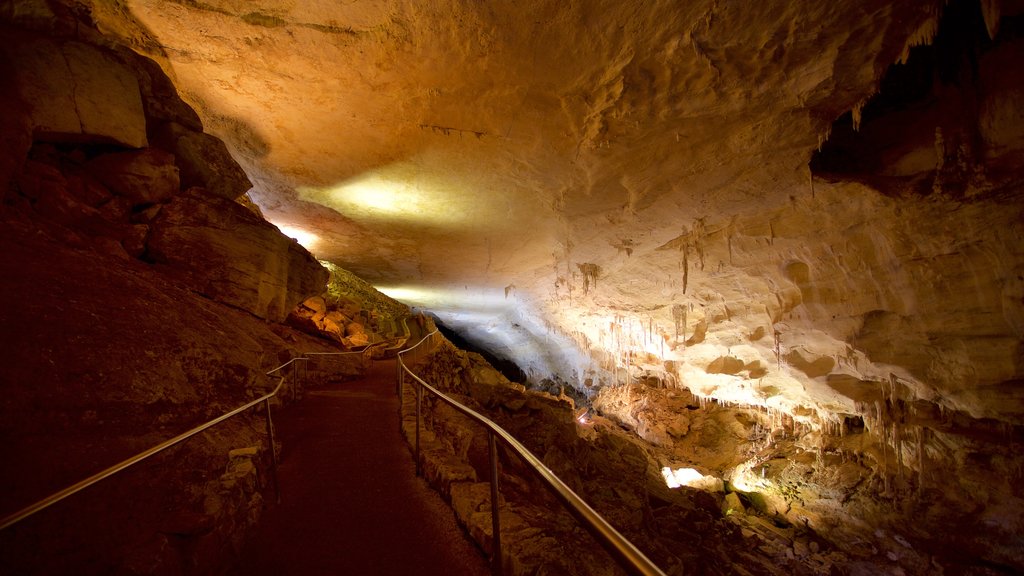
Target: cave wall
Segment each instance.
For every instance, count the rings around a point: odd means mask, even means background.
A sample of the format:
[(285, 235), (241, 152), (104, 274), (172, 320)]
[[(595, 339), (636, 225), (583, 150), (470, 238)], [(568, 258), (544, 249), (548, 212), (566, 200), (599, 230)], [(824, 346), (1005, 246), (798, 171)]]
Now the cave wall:
[[(331, 351), (333, 347), (277, 324), (301, 299), (324, 292), (328, 272), (304, 249), (244, 203), (249, 181), (220, 140), (203, 132), (203, 125), (158, 66), (102, 35), (81, 7), (45, 2), (19, 2), (0, 5), (0, 73), (3, 77), (0, 170), (0, 431), (3, 461), (1, 509), (5, 515), (265, 393), (278, 382), (264, 374), (300, 351)], [(0, 532), (0, 572), (28, 574), (77, 573), (220, 573), (230, 568), (262, 510), (270, 463), (261, 415), (243, 416)], [(290, 380), (284, 389), (288, 400), (302, 394)]]
[(138, 258), (160, 265), (203, 294), (271, 321), (281, 321), (298, 301), (323, 289), (328, 275), (308, 252), (255, 213), (234, 202), (252, 186), (221, 141), (203, 132), (198, 116), (179, 97), (165, 74), (151, 61), (124, 48), (84, 24), (76, 26), (76, 18), (85, 18), (62, 6), (56, 12), (39, 2), (34, 12), (9, 14), (3, 54), (9, 65), (12, 90), (4, 97), (10, 110), (24, 110), (26, 115), (11, 114), (5, 118), (5, 133), (12, 143), (5, 180), (16, 182), (5, 195), (6, 204), (31, 208), (53, 221), (91, 236), (90, 241), (125, 257)]
[[(892, 559), (911, 573), (928, 573), (934, 563), (965, 569), (1019, 571), (1022, 342), (1021, 78), (1012, 72), (1021, 52), (1019, 2), (962, 2), (940, 3), (767, 4), (754, 10), (701, 2), (680, 10), (666, 2), (636, 14), (617, 8), (531, 6), (552, 17), (524, 28), (502, 11), (463, 6), (320, 14), (262, 5), (250, 12), (224, 2), (159, 9), (154, 3), (20, 2), (0, 6), (7, 25), (1, 70), (19, 89), (4, 93), (3, 142), (13, 152), (0, 158), (5, 216), (22, 235), (41, 233), (88, 261), (184, 289), (174, 297), (213, 299), (262, 320), (276, 320), (327, 279), (307, 252), (237, 202), (250, 180), (176, 93), (169, 72), (256, 178), (263, 207), (323, 231), (331, 255), (382, 281), (411, 278), (455, 288), (443, 296), (488, 343), (515, 334), (502, 348), (532, 375), (562, 385), (646, 442), (661, 465), (693, 464), (763, 499), (762, 512), (821, 532), (855, 558)], [(358, 220), (358, 210), (334, 203), (336, 183), (380, 167), (385, 181), (414, 177), (427, 189), (456, 192), (429, 198), (475, 226)], [(352, 65), (335, 71), (350, 89), (316, 94), (322, 57)], [(416, 45), (482, 67), (467, 75), (447, 59), (415, 57), (416, 67), (396, 66)], [(540, 37), (552, 47), (520, 60), (515, 43)], [(712, 411), (706, 431), (682, 421), (693, 405)], [(87, 25), (90, 9), (118, 36), (114, 41)], [(532, 80), (520, 84), (493, 80), (513, 71)], [(344, 146), (324, 136), (323, 125), (338, 126)], [(328, 23), (365, 15), (348, 30)], [(136, 399), (160, 394), (144, 385)]]

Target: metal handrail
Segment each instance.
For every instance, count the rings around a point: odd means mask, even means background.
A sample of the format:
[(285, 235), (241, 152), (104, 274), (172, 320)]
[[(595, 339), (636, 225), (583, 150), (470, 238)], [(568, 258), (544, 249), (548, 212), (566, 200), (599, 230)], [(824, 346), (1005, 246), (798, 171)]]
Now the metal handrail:
[(268, 436), (268, 443), (271, 451), (273, 467), (272, 472), (278, 499), (280, 499), (280, 490), (277, 481), (276, 469), (278, 462), (273, 436), (273, 427), (270, 408), (270, 399), (277, 395), (284, 383), (284, 376), (272, 375), (276, 372), (296, 362), (309, 359), (304, 357), (296, 357), (264, 374), (281, 379), (273, 391), (231, 411), (101, 471), (3, 518), (0, 522), (0, 531), (59, 502), (64, 499), (152, 456), (261, 403), (266, 402), (266, 417)]
[(663, 571), (622, 535), (560, 479), (539, 459), (522, 444), (495, 422), (453, 399), (416, 376), (403, 362), (401, 355), (417, 347), (439, 331), (434, 330), (413, 346), (398, 353), (400, 391), (406, 373), (417, 382), (417, 424), (415, 438), (415, 453), (417, 474), (420, 470), (419, 432), (421, 425), (422, 390), (426, 389), (456, 410), (483, 426), (488, 432), (491, 475), (491, 499), (493, 544), (492, 569), (497, 575), (502, 573), (499, 513), (496, 438), (525, 462), (527, 466), (558, 499), (563, 505), (602, 545), (618, 562), (625, 569), (632, 574), (648, 576), (665, 576)]

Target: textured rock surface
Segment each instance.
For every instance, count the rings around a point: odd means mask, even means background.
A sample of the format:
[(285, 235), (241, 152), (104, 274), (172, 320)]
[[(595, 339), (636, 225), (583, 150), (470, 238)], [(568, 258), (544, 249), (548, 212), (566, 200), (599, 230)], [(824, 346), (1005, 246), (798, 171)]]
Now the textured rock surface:
[[(830, 373), (866, 380), (905, 378), (917, 397), (981, 417), (1011, 417), (1021, 374), (1019, 192), (1007, 169), (1020, 155), (1014, 103), (1020, 83), (997, 71), (1019, 50), (1018, 9), (1009, 3), (999, 12), (962, 0), (946, 9), (934, 4), (769, 2), (753, 11), (713, 2), (651, 3), (638, 11), (611, 3), (482, 7), (458, 2), (432, 7), (363, 3), (312, 10), (257, 3), (242, 10), (227, 1), (173, 7), (136, 0), (127, 13), (95, 8), (98, 20), (162, 62), (212, 130), (223, 137), (256, 183), (253, 196), (272, 220), (301, 230), (319, 257), (344, 265), (410, 303), (426, 307), (500, 355), (516, 360), (535, 382), (552, 377), (583, 390), (653, 373), (682, 382), (698, 394), (786, 409), (802, 406), (823, 414), (854, 413), (856, 399), (825, 384)], [(778, 392), (767, 396), (748, 393), (751, 379)], [(1001, 21), (1007, 22), (993, 42), (984, 19)], [(325, 83), (318, 67), (323, 60), (339, 62)], [(723, 373), (719, 357), (745, 363)], [(977, 401), (981, 389), (992, 392), (990, 403)]]
[(8, 30), (3, 55), (13, 63), (14, 81), (19, 99), (28, 107), (31, 128), (37, 137), (55, 140), (102, 139), (132, 147), (141, 147), (147, 145), (146, 128), (137, 76), (120, 59), (110, 52), (85, 43), (70, 41), (57, 41)]
[[(327, 272), (303, 249), (245, 207), (197, 189), (181, 194), (178, 165), (186, 165), (173, 152), (146, 146), (146, 131), (155, 124), (173, 121), (197, 134), (203, 127), (157, 66), (130, 51), (113, 47), (78, 12), (43, 3), (23, 2), (0, 4), (1, 19), (15, 18), (24, 28), (4, 30), (0, 44), (4, 65), (4, 141), (0, 222), (0, 394), (0, 435), (4, 462), (0, 506), (4, 516), (246, 402), (277, 384), (264, 373), (297, 352), (331, 350), (316, 340), (265, 320), (272, 307), (239, 310), (260, 294), (284, 311), (310, 293), (322, 291)], [(99, 573), (148, 574), (223, 573), (236, 561), (243, 539), (259, 516), (270, 462), (262, 417), (243, 415), (0, 532), (0, 572), (15, 574)], [(158, 227), (185, 201), (192, 202), (193, 221), (219, 208), (221, 229), (196, 232), (206, 244), (182, 245), (177, 268), (153, 264), (148, 242), (168, 235)], [(240, 232), (256, 228), (274, 252), (214, 253), (211, 247), (242, 245)], [(194, 278), (240, 279), (243, 285), (216, 293), (231, 306), (207, 297)], [(260, 283), (238, 272), (259, 269), (265, 260), (278, 264), (271, 282)], [(55, 52), (76, 63), (68, 75), (37, 60)], [(288, 377), (278, 404), (302, 393)], [(80, 126), (62, 125), (51, 119), (69, 109)], [(246, 256), (256, 261), (222, 270), (223, 259)], [(39, 48), (19, 61), (10, 59), (28, 47)], [(254, 449), (229, 457), (229, 449), (244, 446)], [(228, 155), (213, 158), (220, 169)], [(319, 378), (320, 365), (308, 371)]]
[(184, 282), (201, 294), (248, 311), (259, 317), (278, 322), (285, 319), (294, 302), (307, 295), (320, 293), (326, 285), (328, 273), (296, 242), (283, 236), (277, 229), (236, 202), (209, 195), (203, 189), (192, 189), (177, 197), (163, 208), (154, 220), (147, 244), (147, 258), (184, 273)]
[(173, 152), (180, 170), (183, 187), (202, 187), (214, 194), (233, 201), (251, 189), (251, 184), (243, 171), (233, 159), (222, 141), (215, 137), (197, 130), (186, 128), (172, 121), (154, 128), (154, 143)]
[(86, 170), (114, 193), (125, 198), (133, 205), (167, 202), (178, 193), (181, 187), (178, 169), (175, 165), (175, 156), (154, 147), (139, 151), (104, 154), (95, 159), (87, 165)]
[[(663, 467), (693, 465), (738, 487), (753, 508), (791, 526), (813, 529), (844, 550), (851, 573), (886, 565), (892, 572), (1023, 571), (1020, 459), (1024, 370), (1024, 212), (1019, 172), (1024, 150), (1019, 102), (1024, 84), (1015, 69), (1024, 48), (1021, 2), (999, 0), (723, 3), (718, 1), (625, 3), (396, 3), (129, 2), (22, 2), (2, 13), (34, 29), (75, 30), (56, 6), (88, 7), (112, 42), (152, 56), (244, 167), (262, 211), (325, 258), (355, 271), (408, 303), (429, 309), (552, 389), (562, 384), (641, 438)], [(17, 198), (62, 227), (62, 241), (123, 257), (144, 256), (148, 227), (162, 215), (115, 197), (40, 154), (28, 113), (2, 119), (15, 160), (4, 160), (0, 177), (22, 177)], [(197, 120), (158, 103), (167, 86), (139, 75), (138, 87), (153, 142), (170, 121), (196, 131)], [(814, 558), (810, 542), (752, 520), (739, 527), (767, 541), (773, 558)], [(243, 305), (269, 316), (279, 312), (258, 286), (247, 286)], [(33, 101), (7, 95), (13, 110), (32, 110)], [(193, 285), (207, 291), (211, 271), (200, 270)], [(57, 96), (70, 108), (66, 86), (53, 80)]]
[[(296, 350), (324, 350), (315, 340), (287, 332), (277, 336), (263, 320), (197, 295), (144, 263), (69, 246), (24, 219), (10, 220), (11, 212), (4, 209), (0, 244), (2, 348), (4, 361), (0, 373), (3, 471), (0, 507), (4, 515), (248, 401), (274, 383), (262, 373)], [(40, 574), (78, 572), (93, 573), (159, 567), (167, 573), (186, 573), (183, 565), (225, 566), (237, 557), (238, 543), (258, 516), (260, 493), (251, 486), (251, 474), (236, 475), (224, 486), (218, 478), (227, 464), (227, 449), (260, 444), (259, 475), (268, 473), (261, 417), (229, 423), (139, 468), (122, 474), (0, 534), (0, 568), (5, 573)], [(284, 398), (293, 396), (290, 383)]]

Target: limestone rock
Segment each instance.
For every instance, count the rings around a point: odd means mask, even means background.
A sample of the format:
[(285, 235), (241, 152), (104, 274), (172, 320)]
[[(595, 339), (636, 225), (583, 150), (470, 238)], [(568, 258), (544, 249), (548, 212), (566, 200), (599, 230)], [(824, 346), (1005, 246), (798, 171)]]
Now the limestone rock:
[(259, 217), (265, 219), (262, 211), (258, 205), (253, 201), (248, 193), (246, 193), (239, 196), (234, 200), (245, 207)]
[(204, 128), (200, 118), (193, 109), (181, 99), (175, 86), (157, 63), (150, 59), (130, 51), (129, 63), (135, 68), (147, 122), (147, 134), (150, 140), (155, 142), (154, 138), (159, 139), (163, 134), (161, 128), (173, 122), (177, 128), (202, 133)]
[(716, 359), (709, 364), (705, 370), (708, 374), (736, 374), (744, 369), (745, 363), (741, 360), (737, 358), (729, 356), (723, 356)]
[(835, 361), (830, 357), (817, 357), (817, 358), (805, 351), (794, 349), (785, 356), (786, 361), (791, 365), (800, 370), (810, 378), (814, 378), (827, 375), (831, 372), (835, 365)]
[(185, 127), (175, 122), (167, 122), (155, 129), (151, 137), (153, 142), (174, 153), (181, 176), (182, 188), (201, 187), (216, 195), (232, 200), (237, 199), (248, 191), (252, 185), (245, 173), (231, 155), (222, 140), (211, 135)]
[(4, 56), (14, 62), (15, 74), (14, 86), (29, 109), (29, 117), (37, 139), (51, 139), (56, 141), (90, 139), (139, 148), (147, 145), (146, 122), (136, 75), (114, 53), (88, 44), (72, 41), (63, 42), (26, 34), (6, 32), (9, 41), (4, 43)]
[(345, 337), (344, 326), (329, 315), (326, 315), (323, 320), (321, 329), (328, 337), (342, 343)]
[(147, 245), (147, 254), (153, 261), (183, 273), (183, 279), (194, 290), (217, 300), (243, 309), (270, 321), (283, 321), (295, 303), (324, 289), (328, 274), (301, 246), (280, 234), (276, 227), (260, 219), (233, 201), (207, 194), (202, 189), (191, 189), (164, 207), (153, 222)]
[(324, 316), (327, 312), (327, 305), (324, 299), (320, 296), (312, 296), (302, 301), (300, 306), (311, 313), (314, 316)]
[(149, 226), (145, 224), (136, 224), (127, 228), (122, 238), (121, 243), (126, 253), (133, 258), (138, 258), (144, 255), (146, 248), (146, 242), (149, 232)]
[(112, 195), (110, 191), (97, 180), (84, 172), (78, 173), (64, 174), (67, 181), (67, 189), (69, 193), (80, 201), (91, 207), (96, 208), (104, 204), (110, 200)]
[(369, 345), (370, 343), (369, 337), (364, 333), (358, 333), (351, 335), (344, 338), (343, 341), (348, 347), (360, 347)]
[(726, 516), (733, 514), (741, 514), (745, 512), (745, 508), (742, 503), (737, 493), (733, 492), (730, 492), (724, 496), (722, 507), (722, 514)]
[(172, 154), (153, 147), (137, 151), (104, 154), (93, 159), (86, 167), (89, 172), (113, 192), (127, 199), (133, 204), (152, 204), (166, 201), (179, 192), (180, 186), (179, 172)]
[[(120, 235), (115, 219), (110, 219), (102, 212), (81, 201), (69, 192), (69, 182), (57, 168), (34, 160), (24, 162), (23, 169), (16, 180), (18, 192), (32, 200), (33, 211), (41, 218), (68, 228), (88, 237), (103, 237), (114, 238)], [(104, 252), (110, 252), (112, 247), (108, 244), (102, 248)]]

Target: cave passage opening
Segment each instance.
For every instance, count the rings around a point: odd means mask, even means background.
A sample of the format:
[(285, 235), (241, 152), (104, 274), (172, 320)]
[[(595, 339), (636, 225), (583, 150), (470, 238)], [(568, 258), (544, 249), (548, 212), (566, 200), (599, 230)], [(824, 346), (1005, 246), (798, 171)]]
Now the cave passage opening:
[(528, 379), (526, 373), (513, 361), (500, 356), (466, 336), (459, 331), (447, 325), (436, 315), (430, 315), (439, 331), (455, 346), (463, 350), (480, 354), (489, 363), (511, 382), (527, 385)]

